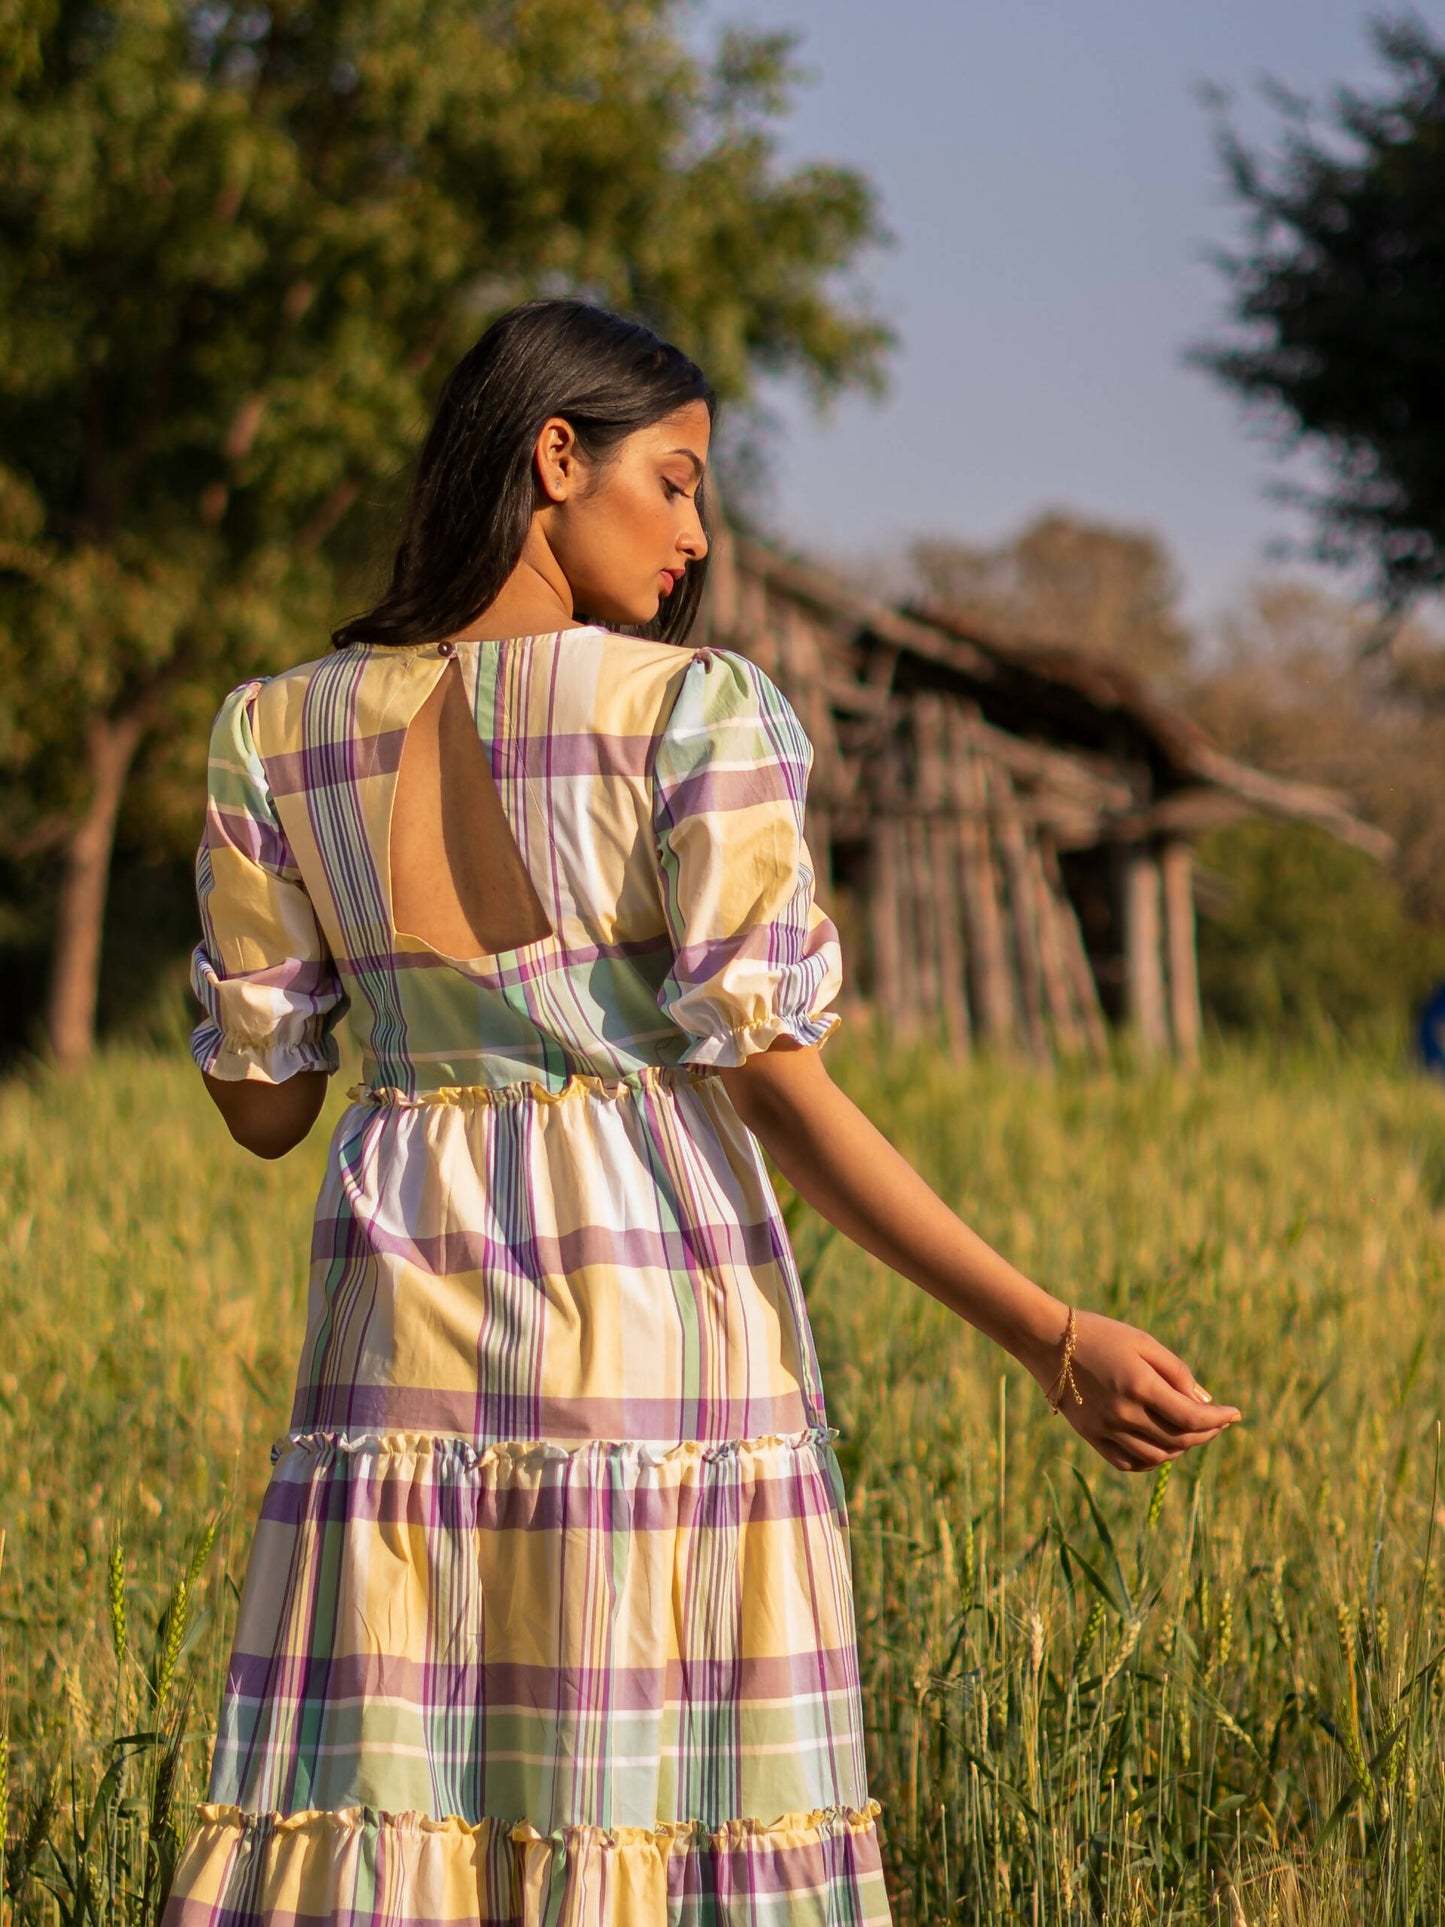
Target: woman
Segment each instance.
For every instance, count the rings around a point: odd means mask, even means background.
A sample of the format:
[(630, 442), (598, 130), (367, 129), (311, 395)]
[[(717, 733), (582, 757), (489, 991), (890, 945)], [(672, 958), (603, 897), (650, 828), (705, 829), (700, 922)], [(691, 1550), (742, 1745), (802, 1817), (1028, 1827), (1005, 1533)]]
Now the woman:
[(450, 376), (423, 451), (389, 589), (374, 609), (340, 628), (331, 656), (232, 693), (215, 723), (200, 883), (197, 1060), (233, 1137), (260, 1156), (280, 1156), (308, 1133), (337, 1062), (331, 1027), (348, 1003), (359, 1023), (364, 1081), (337, 1126), (316, 1217), (308, 1326), (289, 1433), (277, 1446), (239, 1615), (206, 1806), (177, 1872), (171, 1925), (262, 1921), (592, 1923), (883, 1922), (888, 1913), (864, 1768), (844, 1506), (798, 1277), (758, 1145), (826, 1219), (1009, 1349), (1112, 1466), (1141, 1470), (1210, 1440), (1238, 1414), (1208, 1400), (1181, 1362), (1139, 1330), (1070, 1308), (1022, 1276), (964, 1226), (829, 1079), (820, 1054), (841, 980), (837, 932), (815, 902), (802, 813), (811, 747), (782, 693), (740, 654), (685, 648), (708, 551), (702, 503), (714, 397), (696, 366), (643, 328), (582, 304), (545, 301), (499, 319)]

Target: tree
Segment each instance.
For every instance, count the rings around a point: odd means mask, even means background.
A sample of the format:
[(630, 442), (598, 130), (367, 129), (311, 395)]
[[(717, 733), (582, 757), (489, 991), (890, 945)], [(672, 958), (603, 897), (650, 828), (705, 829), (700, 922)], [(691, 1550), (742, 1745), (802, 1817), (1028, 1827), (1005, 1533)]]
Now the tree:
[(1196, 350), (1193, 358), (1233, 388), (1275, 428), (1283, 445), (1305, 444), (1327, 456), (1332, 481), (1324, 491), (1290, 490), (1314, 512), (1317, 556), (1342, 563), (1370, 560), (1386, 601), (1396, 605), (1445, 583), (1445, 73), (1445, 50), (1418, 21), (1375, 25), (1374, 38), (1391, 80), (1378, 100), (1346, 88), (1336, 92), (1327, 129), (1318, 133), (1307, 106), (1275, 90), (1287, 119), (1280, 152), (1272, 159), (1250, 152), (1224, 120), (1218, 138), (1231, 185), (1250, 217), (1247, 243), (1218, 257), (1231, 291), (1235, 337)]
[(991, 548), (938, 539), (914, 544), (909, 555), (926, 598), (1006, 635), (1059, 643), (1123, 661), (1147, 673), (1173, 674), (1183, 667), (1190, 639), (1179, 614), (1180, 577), (1164, 544), (1151, 530), (1112, 526), (1053, 509), (1038, 516), (1013, 537)]
[(1445, 763), (1445, 640), (1417, 613), (1401, 623), (1389, 654), (1364, 647), (1379, 624), (1379, 609), (1331, 594), (1313, 582), (1277, 576), (1256, 582), (1224, 620), (1218, 646), (1193, 675), (1184, 699), (1189, 710), (1225, 748), (1241, 758), (1282, 774), (1344, 789), (1397, 841), (1393, 870), (1404, 913), (1424, 924), (1445, 925), (1445, 792), (1439, 778)]
[(1403, 910), (1396, 882), (1369, 858), (1308, 826), (1254, 820), (1213, 832), (1200, 846), (1207, 879), (1226, 899), (1199, 922), (1201, 990), (1208, 1014), (1224, 1028), (1254, 1030), (1275, 1038), (1336, 1033), (1358, 1037), (1398, 1035), (1410, 1023), (1445, 964), (1445, 933), (1413, 924)]
[(119, 810), (138, 759), (178, 762), (194, 786), (206, 719), (227, 684), (317, 651), (364, 549), (365, 508), (393, 490), (443, 372), (495, 313), (534, 292), (577, 291), (643, 315), (697, 355), (725, 395), (745, 401), (758, 372), (800, 376), (816, 396), (877, 379), (889, 333), (838, 280), (881, 233), (873, 193), (856, 173), (829, 166), (780, 169), (774, 132), (796, 80), (788, 35), (727, 33), (706, 61), (685, 48), (677, 0), (22, 0), (0, 29), (0, 308), (0, 837), (11, 859), (59, 858), (48, 1025), (56, 1059), (75, 1063), (91, 1048), (105, 891)]

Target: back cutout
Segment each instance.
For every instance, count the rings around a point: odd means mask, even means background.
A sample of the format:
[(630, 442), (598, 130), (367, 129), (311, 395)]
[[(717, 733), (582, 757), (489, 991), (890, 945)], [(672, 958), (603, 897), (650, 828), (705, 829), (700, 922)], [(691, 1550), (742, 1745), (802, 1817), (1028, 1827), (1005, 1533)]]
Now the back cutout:
[(553, 933), (504, 813), (485, 747), (479, 739), (459, 664), (453, 659), (406, 731), (394, 793), (389, 853), (393, 926), (399, 935), (416, 938), (444, 956), (461, 960), (519, 948)]

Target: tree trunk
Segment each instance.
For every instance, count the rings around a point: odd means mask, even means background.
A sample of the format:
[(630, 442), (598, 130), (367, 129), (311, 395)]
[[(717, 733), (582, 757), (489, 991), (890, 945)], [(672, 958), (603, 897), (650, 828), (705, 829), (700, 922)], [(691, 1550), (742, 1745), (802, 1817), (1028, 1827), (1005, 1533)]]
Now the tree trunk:
[(84, 1062), (93, 1050), (103, 922), (115, 832), (126, 780), (145, 728), (141, 717), (133, 715), (117, 718), (93, 717), (86, 727), (86, 763), (90, 784), (90, 801), (67, 842), (57, 908), (48, 993), (47, 1030), (57, 1067), (70, 1071)]

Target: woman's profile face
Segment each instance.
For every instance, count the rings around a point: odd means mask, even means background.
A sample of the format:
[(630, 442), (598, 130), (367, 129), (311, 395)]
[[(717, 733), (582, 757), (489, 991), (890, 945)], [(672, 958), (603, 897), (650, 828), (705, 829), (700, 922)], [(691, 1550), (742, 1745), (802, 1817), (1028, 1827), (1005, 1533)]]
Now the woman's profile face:
[(700, 560), (708, 549), (695, 500), (708, 455), (711, 424), (707, 406), (699, 400), (629, 435), (603, 462), (591, 467), (580, 459), (570, 427), (561, 419), (547, 423), (537, 445), (537, 470), (545, 500), (537, 515), (552, 553), (569, 582), (574, 607), (603, 622), (636, 624), (651, 621), (692, 560)]

